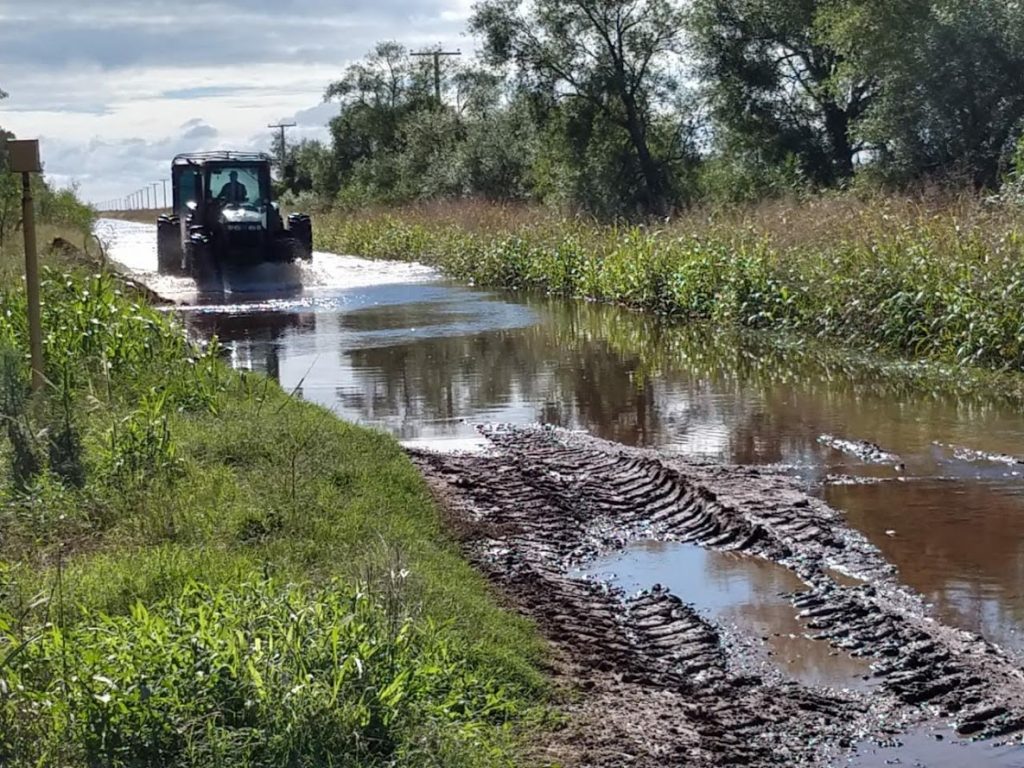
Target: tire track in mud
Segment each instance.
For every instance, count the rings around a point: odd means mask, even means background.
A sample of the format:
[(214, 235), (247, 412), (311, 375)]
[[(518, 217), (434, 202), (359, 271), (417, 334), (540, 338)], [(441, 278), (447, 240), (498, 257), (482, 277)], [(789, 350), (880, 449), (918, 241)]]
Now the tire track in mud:
[[(1003, 652), (978, 637), (926, 619), (920, 599), (897, 584), (893, 568), (869, 542), (846, 525), (840, 513), (796, 489), (789, 478), (757, 469), (697, 463), (548, 428), (490, 428), (482, 430), (494, 449), (485, 455), (410, 453), (453, 516), (473, 559), (541, 628), (556, 649), (564, 674), (583, 690), (557, 751), (560, 762), (578, 765), (808, 765), (824, 762), (883, 724), (918, 721), (930, 713), (951, 717), (963, 735), (994, 737), (1024, 728), (1024, 675)], [(715, 627), (677, 597), (658, 587), (635, 596), (569, 575), (574, 568), (638, 538), (683, 541), (772, 560), (791, 568), (809, 587), (791, 597), (809, 631), (844, 652), (872, 658), (881, 683), (869, 703), (864, 694), (811, 689), (770, 675), (753, 675)], [(864, 582), (853, 586), (836, 582), (834, 571)]]

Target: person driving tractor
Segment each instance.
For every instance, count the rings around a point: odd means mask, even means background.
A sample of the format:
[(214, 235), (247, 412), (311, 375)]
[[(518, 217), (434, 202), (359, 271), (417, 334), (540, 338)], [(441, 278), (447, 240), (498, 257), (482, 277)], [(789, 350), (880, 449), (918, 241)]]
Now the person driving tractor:
[(218, 195), (218, 198), (229, 204), (239, 204), (248, 200), (247, 190), (244, 184), (238, 181), (238, 174), (236, 170), (229, 173), (229, 182), (224, 185)]

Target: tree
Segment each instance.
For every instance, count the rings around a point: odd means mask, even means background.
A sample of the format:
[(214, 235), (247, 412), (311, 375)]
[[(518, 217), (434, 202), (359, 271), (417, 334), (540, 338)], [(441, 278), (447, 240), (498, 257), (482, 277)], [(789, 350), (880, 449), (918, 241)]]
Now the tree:
[(404, 116), (431, 104), (430, 75), (425, 64), (411, 59), (403, 45), (393, 42), (385, 42), (377, 45), (365, 61), (347, 67), (344, 77), (328, 86), (324, 100), (338, 100), (341, 105), (340, 115), (330, 122), (336, 170), (341, 177), (350, 173), (356, 164), (382, 154), (393, 153), (401, 149), (400, 124)]
[(844, 53), (848, 70), (881, 84), (880, 95), (871, 105), (858, 131), (876, 151), (882, 163), (906, 177), (940, 174), (964, 174), (981, 188), (998, 185), (1003, 166), (1009, 162), (1024, 119), (1024, 5), (1004, 0), (910, 0), (896, 4), (883, 0), (846, 0), (832, 15), (827, 29), (831, 42)]
[(864, 148), (854, 137), (854, 128), (878, 94), (877, 78), (845, 69), (843, 54), (818, 28), (834, 6), (834, 0), (696, 0), (688, 19), (692, 45), (719, 132), (718, 140), (728, 155), (752, 155), (756, 164), (783, 166), (790, 157), (796, 157), (806, 178), (826, 186), (853, 175), (855, 155)]
[(17, 175), (9, 171), (9, 165), (6, 146), (8, 140), (15, 138), (13, 134), (0, 128), (0, 247), (12, 233), (18, 230), (21, 219), (21, 210), (20, 206), (21, 188)]
[(486, 58), (494, 65), (515, 65), (523, 84), (559, 102), (577, 102), (568, 107), (576, 116), (587, 116), (579, 125), (588, 124), (592, 136), (598, 120), (611, 126), (622, 136), (630, 154), (624, 173), (637, 175), (641, 206), (649, 213), (663, 213), (668, 209), (670, 190), (666, 158), (653, 151), (650, 133), (657, 111), (677, 85), (670, 64), (678, 51), (683, 15), (678, 6), (668, 0), (484, 0), (475, 7), (469, 28), (484, 37)]
[(310, 192), (323, 197), (330, 197), (337, 189), (332, 190), (331, 171), (331, 152), (319, 140), (303, 140), (289, 147), (281, 183), (283, 188), (294, 193)]

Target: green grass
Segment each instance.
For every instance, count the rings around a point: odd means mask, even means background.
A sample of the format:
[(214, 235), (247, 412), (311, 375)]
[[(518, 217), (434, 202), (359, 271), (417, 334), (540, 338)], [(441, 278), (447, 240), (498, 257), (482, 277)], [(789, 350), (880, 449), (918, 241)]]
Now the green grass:
[(321, 217), (316, 226), (318, 248), (375, 257), (419, 260), (438, 266), (456, 279), (486, 286), (537, 290), (556, 295), (618, 303), (663, 315), (704, 320), (735, 327), (792, 331), (869, 350), (881, 350), (964, 366), (1016, 372), (1024, 370), (1024, 228), (1020, 208), (987, 205), (977, 201), (914, 202), (890, 199), (862, 202), (849, 196), (723, 212), (696, 212), (659, 225), (615, 227), (528, 210), (471, 205), (343, 214)]
[(463, 560), (420, 476), (391, 437), (341, 422), (326, 410), (291, 397), (267, 378), (227, 370), (214, 347), (196, 348), (168, 318), (123, 291), (113, 277), (50, 270), (45, 273), (44, 302), (48, 385), (43, 393), (28, 393), (23, 290), (13, 282), (0, 292), (0, 404), (6, 433), (0, 463), (0, 766), (497, 766), (514, 764), (525, 740), (547, 718), (545, 683), (537, 668), (543, 649), (531, 624), (500, 609), (483, 578)]

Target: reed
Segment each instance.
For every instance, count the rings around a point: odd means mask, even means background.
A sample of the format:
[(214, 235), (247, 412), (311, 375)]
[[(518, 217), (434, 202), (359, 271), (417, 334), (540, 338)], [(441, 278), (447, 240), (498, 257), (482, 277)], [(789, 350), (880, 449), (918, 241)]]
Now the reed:
[(698, 210), (670, 220), (642, 225), (610, 225), (523, 208), (454, 204), (322, 217), (317, 228), (319, 248), (381, 258), (416, 260), (435, 265), (457, 279), (484, 286), (536, 290), (556, 295), (619, 303), (664, 315), (703, 319), (742, 327), (789, 330), (862, 347), (999, 370), (1024, 370), (1024, 219), (1021, 208), (1007, 203), (991, 204), (975, 198), (921, 197), (909, 199), (833, 196), (800, 202), (773, 202), (746, 209)]

